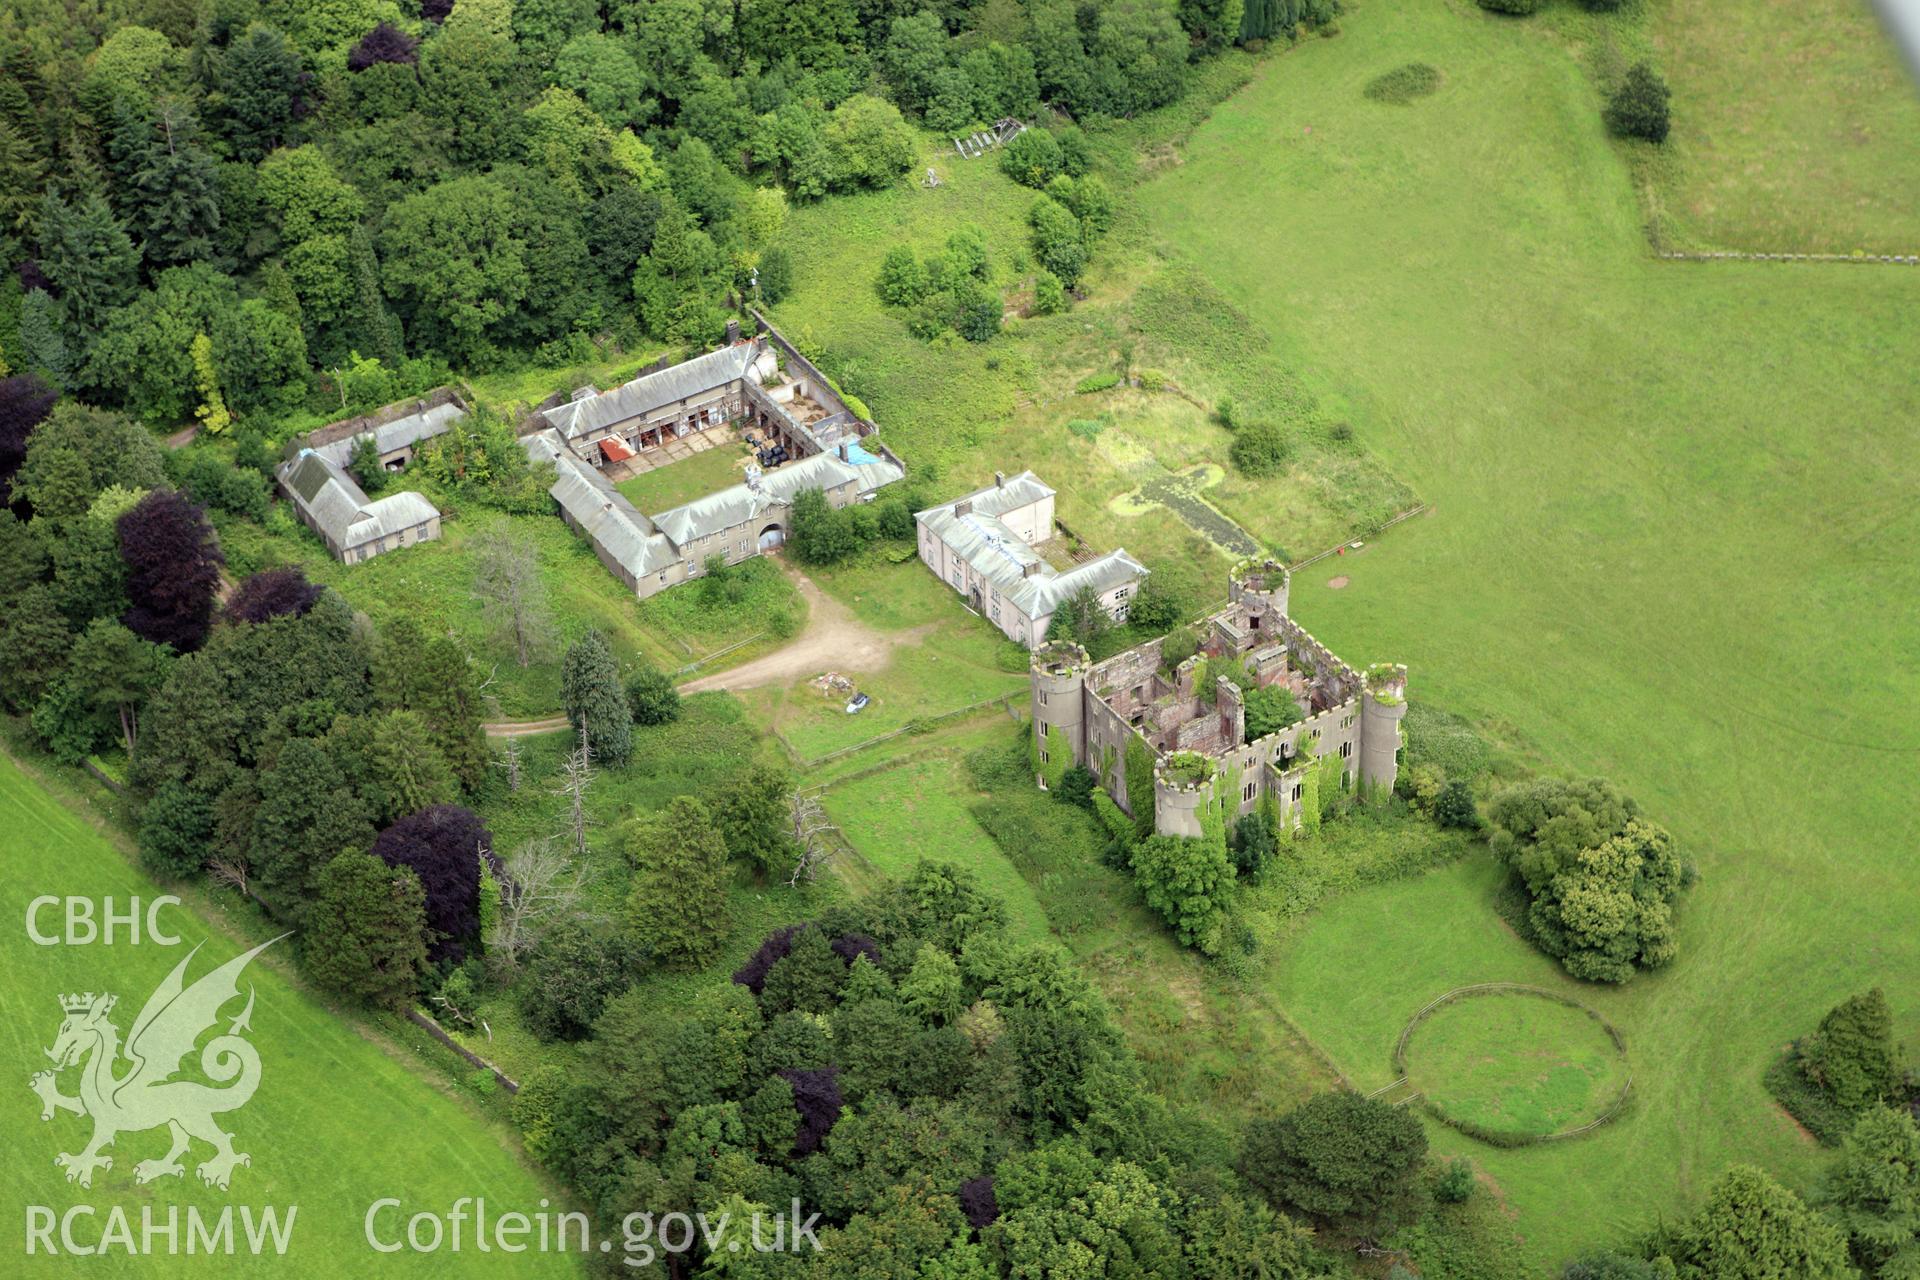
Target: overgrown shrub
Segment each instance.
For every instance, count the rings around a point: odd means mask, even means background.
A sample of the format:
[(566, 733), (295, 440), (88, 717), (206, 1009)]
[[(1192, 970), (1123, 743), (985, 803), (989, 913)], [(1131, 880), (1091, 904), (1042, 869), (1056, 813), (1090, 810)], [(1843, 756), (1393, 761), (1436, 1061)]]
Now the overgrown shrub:
[(1479, 825), (1477, 806), (1470, 784), (1458, 779), (1451, 779), (1442, 784), (1434, 798), (1432, 806), (1432, 819), (1442, 827), (1473, 829)]
[(1605, 113), (1607, 125), (1616, 135), (1643, 139), (1657, 144), (1665, 141), (1670, 129), (1670, 92), (1667, 85), (1647, 62), (1633, 64), (1610, 97)]
[(1065, 157), (1059, 141), (1047, 129), (1031, 128), (1019, 134), (1001, 148), (999, 164), (1003, 172), (1020, 184), (1037, 189), (1045, 187), (1048, 182), (1065, 171)]
[(1478, 0), (1479, 6), (1488, 11), (1504, 14), (1524, 16), (1534, 14), (1539, 7), (1540, 0)]
[(1625, 982), (1640, 968), (1655, 968), (1670, 962), (1678, 949), (1672, 908), (1683, 883), (1683, 868), (1669, 833), (1641, 817), (1635, 803), (1602, 778), (1576, 781), (1536, 779), (1496, 794), (1487, 814), (1493, 851), (1523, 881), (1532, 900), (1527, 916), (1535, 942), (1576, 977), (1592, 981)]
[(1132, 847), (1133, 876), (1146, 904), (1166, 921), (1182, 945), (1193, 947), (1209, 955), (1219, 952), (1223, 939), (1223, 927), (1233, 891), (1235, 870), (1223, 848), (1211, 840), (1154, 835)]
[(1119, 374), (1114, 372), (1104, 372), (1089, 375), (1081, 380), (1075, 387), (1075, 394), (1085, 395), (1094, 394), (1111, 389), (1119, 385), (1121, 379)]
[(1293, 457), (1294, 449), (1292, 438), (1283, 428), (1271, 423), (1259, 423), (1242, 427), (1237, 431), (1229, 452), (1230, 459), (1238, 471), (1251, 478), (1265, 478), (1282, 472)]
[(577, 1039), (587, 1034), (607, 1002), (625, 986), (627, 979), (620, 945), (609, 928), (602, 924), (569, 919), (558, 925), (534, 948), (528, 971), (518, 987), (522, 1010), (532, 1031), (544, 1039)]
[(1058, 276), (1049, 271), (1041, 271), (1035, 275), (1033, 301), (1031, 311), (1034, 315), (1055, 315), (1068, 309), (1068, 303), (1065, 288)]
[(1377, 77), (1366, 86), (1364, 93), (1368, 99), (1393, 104), (1402, 105), (1435, 92), (1440, 84), (1440, 73), (1433, 66), (1423, 63), (1409, 63)]
[(1446, 1204), (1462, 1204), (1471, 1197), (1476, 1185), (1472, 1164), (1464, 1158), (1455, 1158), (1445, 1161), (1434, 1180), (1433, 1189), (1435, 1199)]

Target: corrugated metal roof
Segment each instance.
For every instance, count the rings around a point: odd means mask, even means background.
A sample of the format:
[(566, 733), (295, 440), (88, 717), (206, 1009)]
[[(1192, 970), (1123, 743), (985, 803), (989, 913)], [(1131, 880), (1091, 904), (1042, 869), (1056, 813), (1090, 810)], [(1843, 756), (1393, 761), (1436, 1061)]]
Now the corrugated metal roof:
[(762, 347), (756, 342), (745, 342), (715, 351), (635, 379), (615, 389), (543, 411), (545, 420), (569, 439), (577, 439), (611, 425), (648, 414), (661, 407), (699, 395), (745, 377)]
[(457, 403), (448, 402), (393, 420), (374, 429), (315, 447), (313, 451), (344, 467), (350, 460), (352, 451), (357, 441), (371, 435), (379, 452), (385, 454), (445, 433), (453, 422), (465, 417), (467, 412)]

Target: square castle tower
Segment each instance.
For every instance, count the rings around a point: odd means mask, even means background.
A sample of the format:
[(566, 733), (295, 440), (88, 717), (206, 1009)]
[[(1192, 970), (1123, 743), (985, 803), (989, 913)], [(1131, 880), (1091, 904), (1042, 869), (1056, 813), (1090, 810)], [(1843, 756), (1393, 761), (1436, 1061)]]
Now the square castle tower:
[[(1162, 661), (1163, 636), (1095, 664), (1077, 643), (1053, 642), (1033, 651), (1030, 670), (1033, 758), (1043, 787), (1073, 763), (1087, 766), (1117, 805), (1135, 819), (1150, 793), (1155, 833), (1198, 838), (1209, 814), (1222, 813), (1229, 821), (1264, 808), (1284, 831), (1303, 825), (1305, 804), (1338, 764), (1338, 785), (1374, 795), (1392, 789), (1398, 771), (1407, 674), (1405, 666), (1380, 664), (1359, 673), (1287, 616), (1289, 572), (1273, 560), (1249, 560), (1230, 572), (1228, 607), (1197, 623), (1199, 651), (1169, 671)], [(1216, 675), (1210, 700), (1200, 690), (1209, 658), (1239, 661), (1256, 687), (1285, 686), (1305, 713), (1302, 721), (1246, 742), (1244, 693), (1236, 681)], [(1151, 788), (1128, 773), (1151, 770)]]

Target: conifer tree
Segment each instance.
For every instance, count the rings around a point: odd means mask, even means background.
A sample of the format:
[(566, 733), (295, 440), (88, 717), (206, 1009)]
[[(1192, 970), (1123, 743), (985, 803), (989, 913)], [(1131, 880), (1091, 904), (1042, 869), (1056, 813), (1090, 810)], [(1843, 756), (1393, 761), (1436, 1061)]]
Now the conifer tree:
[(213, 160), (200, 143), (198, 122), (191, 112), (178, 102), (165, 98), (159, 105), (142, 147), (134, 158), (131, 179), (131, 218), (142, 237), (147, 261), (157, 267), (198, 261), (214, 256), (214, 237), (221, 223)]
[(565, 714), (594, 760), (604, 765), (622, 765), (631, 754), (631, 717), (616, 661), (604, 635), (593, 629), (568, 647), (563, 661), (562, 695)]
[(320, 870), (344, 849), (365, 850), (374, 834), (365, 800), (353, 790), (327, 742), (303, 738), (286, 743), (273, 767), (260, 775), (260, 802), (254, 816), (250, 860), (259, 890), (279, 915), (300, 922), (312, 898)]
[(696, 798), (681, 796), (671, 800), (664, 809), (632, 822), (624, 844), (635, 871), (627, 907), (629, 929), (639, 947), (660, 963), (697, 965), (712, 957), (729, 925), (727, 902), (727, 850), (711, 811)]
[(299, 55), (277, 29), (258, 22), (233, 41), (221, 59), (208, 99), (210, 112), (237, 160), (255, 164), (269, 151), (290, 141), (295, 127), (298, 102), (305, 75)]
[(60, 292), (68, 334), (90, 335), (101, 329), (111, 312), (133, 299), (139, 255), (123, 226), (114, 216), (104, 197), (89, 193), (69, 202), (56, 195), (48, 195), (42, 203), (39, 237), (41, 267)]
[(334, 857), (317, 876), (317, 891), (303, 953), (308, 970), (322, 987), (382, 1007), (400, 1007), (413, 997), (427, 960), (424, 919), (424, 894), (417, 876), (406, 867), (392, 867), (365, 852), (350, 849)]

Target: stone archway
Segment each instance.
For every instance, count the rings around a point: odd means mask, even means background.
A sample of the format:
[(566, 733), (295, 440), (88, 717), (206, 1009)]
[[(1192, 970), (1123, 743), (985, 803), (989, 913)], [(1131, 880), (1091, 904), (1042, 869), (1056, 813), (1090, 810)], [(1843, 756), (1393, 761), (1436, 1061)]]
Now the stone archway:
[(765, 552), (779, 549), (784, 543), (784, 528), (776, 522), (765, 527), (760, 531), (758, 539), (758, 547), (761, 552)]

